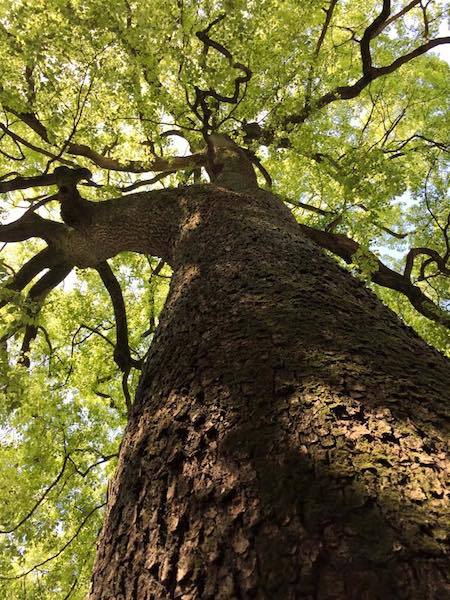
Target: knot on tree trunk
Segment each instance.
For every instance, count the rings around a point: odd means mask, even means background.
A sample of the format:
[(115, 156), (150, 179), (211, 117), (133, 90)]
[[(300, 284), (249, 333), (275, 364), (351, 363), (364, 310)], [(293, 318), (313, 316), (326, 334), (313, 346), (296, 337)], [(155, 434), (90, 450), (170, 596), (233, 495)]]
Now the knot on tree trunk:
[(83, 179), (89, 180), (92, 176), (91, 170), (84, 168), (71, 169), (62, 165), (54, 170), (54, 174), (59, 191), (59, 195), (61, 204), (61, 217), (65, 223), (71, 226), (76, 227), (83, 223), (87, 223), (89, 219), (91, 203), (83, 198), (81, 196), (76, 186)]
[(209, 152), (212, 157), (209, 174), (213, 182), (220, 186), (239, 192), (247, 190), (253, 190), (258, 188), (257, 178), (252, 164), (246, 153), (228, 135), (214, 133), (209, 136), (208, 141), (210, 146)]

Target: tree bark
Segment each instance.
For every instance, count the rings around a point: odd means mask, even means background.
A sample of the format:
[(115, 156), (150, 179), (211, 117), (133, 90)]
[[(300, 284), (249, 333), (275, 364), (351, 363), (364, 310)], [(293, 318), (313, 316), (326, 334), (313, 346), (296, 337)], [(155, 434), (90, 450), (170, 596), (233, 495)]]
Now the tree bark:
[(450, 377), (447, 360), (428, 346), (356, 280), (307, 240), (286, 208), (273, 195), (257, 190), (248, 195), (210, 186), (193, 186), (184, 193), (182, 224), (171, 251), (174, 274), (169, 295), (140, 385), (122, 445), (117, 473), (110, 490), (106, 520), (99, 541), (90, 600), (213, 599), (235, 598), (328, 600), (333, 599), (434, 599), (446, 597), (445, 575), (449, 570), (449, 554), (445, 541), (450, 509), (444, 488), (446, 461), (445, 447)]

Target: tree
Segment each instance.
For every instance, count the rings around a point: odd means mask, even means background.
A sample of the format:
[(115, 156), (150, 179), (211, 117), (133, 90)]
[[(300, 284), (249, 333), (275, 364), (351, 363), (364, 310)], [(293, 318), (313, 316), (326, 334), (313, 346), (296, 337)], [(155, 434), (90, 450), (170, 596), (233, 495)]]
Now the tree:
[[(448, 566), (448, 508), (445, 484), (449, 375), (448, 365), (450, 217), (445, 198), (446, 167), (445, 112), (447, 64), (433, 52), (450, 41), (439, 32), (445, 7), (441, 2), (340, 1), (314, 2), (154, 2), (35, 2), (8, 2), (0, 9), (2, 202), (7, 222), (1, 225), (4, 329), (1, 339), (2, 430), (1, 589), (6, 598), (85, 598), (93, 569), (91, 600), (170, 598), (444, 598)], [(106, 507), (94, 565), (94, 544)]]

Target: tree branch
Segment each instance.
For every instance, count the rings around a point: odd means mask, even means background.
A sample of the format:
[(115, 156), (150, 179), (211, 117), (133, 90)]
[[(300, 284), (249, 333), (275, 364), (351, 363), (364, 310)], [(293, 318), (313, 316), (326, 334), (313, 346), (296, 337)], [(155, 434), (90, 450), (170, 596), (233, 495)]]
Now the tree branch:
[(61, 479), (65, 471), (69, 457), (68, 455), (65, 455), (61, 468), (54, 480), (49, 484), (40, 497), (33, 506), (23, 518), (19, 520), (17, 524), (8, 528), (0, 530), (0, 534), (9, 534), (14, 532), (30, 518), (42, 503), (51, 491), (58, 483)]
[(11, 580), (18, 579), (27, 575), (33, 571), (53, 560), (62, 554), (70, 544), (74, 541), (81, 531), (85, 524), (96, 511), (106, 506), (106, 501), (101, 504), (94, 507), (90, 510), (77, 528), (73, 536), (62, 546), (58, 552), (44, 560), (36, 564), (29, 569), (17, 575), (9, 576), (0, 576), (0, 580)]
[(234, 81), (234, 92), (232, 96), (226, 96), (221, 94), (210, 88), (209, 90), (203, 92), (221, 102), (233, 104), (236, 104), (239, 98), (241, 86), (251, 80), (252, 74), (251, 70), (246, 66), (239, 62), (234, 61), (233, 57), (230, 51), (218, 42), (210, 38), (208, 34), (212, 27), (224, 19), (226, 15), (224, 14), (217, 18), (205, 29), (196, 33), (196, 35), (200, 41), (204, 44), (204, 54), (206, 56), (210, 47), (214, 48), (218, 52), (227, 59), (231, 67), (242, 71), (244, 75), (236, 77)]
[[(159, 256), (171, 264), (172, 260), (173, 245), (179, 234), (179, 227), (182, 211), (180, 202), (185, 192), (185, 188), (178, 188), (140, 192), (119, 198), (114, 198), (100, 202), (90, 202), (80, 197), (71, 179), (65, 180), (67, 167), (58, 167), (53, 175), (49, 175), (58, 186), (61, 203), (61, 216), (67, 223), (57, 222), (45, 219), (33, 213), (28, 212), (15, 222), (0, 226), (0, 242), (18, 242), (34, 237), (40, 237), (59, 252), (66, 262), (81, 268), (93, 267), (123, 251), (128, 251)], [(138, 235), (131, 234), (138, 230)]]
[(4, 132), (7, 135), (16, 143), (20, 145), (21, 144), (27, 147), (32, 150), (68, 166), (76, 168), (79, 167), (73, 161), (67, 160), (45, 149), (30, 142), (21, 136), (17, 134), (10, 129), (2, 123), (0, 123), (0, 127)]
[[(31, 288), (28, 295), (27, 300), (31, 305), (29, 309), (29, 316), (36, 318), (45, 299), (48, 295), (58, 284), (62, 282), (72, 269), (72, 265), (63, 263), (53, 267), (38, 280)], [(32, 341), (37, 337), (38, 329), (36, 323), (26, 324), (25, 332), (20, 352), (20, 358), (19, 362), (24, 366), (28, 368), (30, 365), (29, 352)]]
[(376, 29), (372, 39), (377, 36), (385, 29), (391, 24), (409, 12), (413, 8), (420, 3), (420, 0), (413, 0), (408, 3), (405, 7), (389, 18), (380, 23), (379, 27)]
[(116, 159), (105, 156), (86, 145), (82, 144), (70, 143), (67, 150), (69, 154), (87, 158), (97, 166), (104, 169), (124, 172), (143, 173), (151, 171), (156, 172), (176, 171), (195, 166), (203, 166), (206, 162), (206, 158), (204, 153), (198, 153), (187, 156), (167, 158), (161, 158), (157, 157), (148, 162), (134, 161), (130, 161), (123, 163)]
[(29, 127), (42, 139), (46, 142), (50, 144), (48, 133), (46, 127), (42, 124), (34, 113), (30, 112), (22, 112), (16, 111), (7, 105), (3, 105), (4, 109), (8, 112), (14, 115), (20, 119), (24, 123)]
[[(380, 13), (365, 30), (362, 38), (359, 42), (362, 67), (362, 76), (352, 85), (337, 86), (311, 102), (307, 93), (303, 108), (298, 112), (284, 117), (281, 123), (282, 127), (302, 123), (313, 114), (330, 104), (336, 101), (354, 99), (371, 83), (381, 77), (392, 73), (405, 64), (438, 46), (450, 43), (450, 37), (443, 37), (430, 40), (404, 55), (398, 58), (388, 65), (380, 67), (373, 67), (370, 43), (387, 25), (407, 13), (416, 3), (411, 2), (401, 11), (389, 19), (391, 4), (390, 0), (383, 0), (382, 9)], [(265, 130), (253, 123), (245, 123), (244, 128), (247, 141), (258, 139), (266, 143), (271, 143), (275, 135), (275, 129)], [(285, 141), (282, 140), (281, 147), (285, 147)]]
[(360, 50), (363, 74), (366, 77), (370, 77), (372, 69), (373, 69), (370, 45), (371, 40), (376, 36), (378, 31), (386, 21), (390, 14), (391, 6), (390, 0), (383, 0), (382, 11), (366, 29), (360, 42)]
[[(5, 288), (13, 292), (21, 292), (32, 280), (36, 276), (44, 269), (53, 266), (62, 260), (55, 251), (47, 247), (34, 256), (22, 266), (10, 281), (6, 283)], [(0, 308), (6, 305), (10, 301), (7, 298), (0, 301)]]
[[(86, 144), (68, 142), (65, 147), (66, 151), (73, 156), (80, 156), (88, 159), (94, 164), (102, 169), (136, 173), (174, 171), (196, 166), (203, 166), (206, 162), (206, 158), (204, 153), (198, 153), (186, 156), (166, 158), (156, 157), (152, 160), (147, 162), (143, 161), (128, 161), (123, 163), (116, 159), (107, 156), (98, 152)], [(33, 113), (21, 113), (15, 112), (4, 105), (5, 110), (12, 113), (39, 135), (40, 138), (49, 143), (49, 138), (45, 127), (37, 118)], [(21, 138), (19, 140), (23, 143), (34, 150), (44, 154), (53, 160), (58, 160), (66, 164), (74, 164), (69, 161), (64, 160), (60, 156), (40, 148)], [(9, 135), (14, 136), (18, 141), (20, 136), (14, 134), (8, 130)], [(45, 183), (36, 183), (33, 185), (50, 185)], [(0, 187), (0, 191), (10, 191), (10, 189), (1, 189)], [(22, 187), (16, 187), (11, 189), (25, 189)], [(32, 179), (30, 178), (20, 178), (23, 179)]]
[(375, 75), (372, 80), (373, 80), (381, 76), (389, 74), (393, 72), (403, 65), (417, 57), (440, 45), (446, 44), (450, 44), (450, 36), (439, 38), (431, 40), (392, 62), (391, 64), (383, 67), (375, 68)]
[[(425, 247), (417, 247), (409, 250), (409, 251), (406, 257), (404, 273), (404, 277), (410, 278), (414, 263), (415, 258), (420, 255), (425, 255), (429, 257), (426, 262), (426, 266), (435, 262), (439, 270), (443, 275), (450, 276), (450, 269), (446, 266), (446, 262), (436, 250)], [(425, 278), (423, 267), (421, 270), (421, 279)]]
[(305, 90), (305, 98), (304, 105), (309, 107), (312, 91), (314, 69), (322, 46), (329, 28), (334, 10), (339, 0), (330, 0), (330, 3), (327, 9), (323, 9), (326, 16), (317, 42), (313, 54), (313, 60), (309, 68)]
[(29, 177), (23, 176), (19, 176), (14, 179), (0, 182), (0, 194), (22, 189), (27, 189), (33, 187), (38, 187), (56, 185), (60, 186), (67, 182), (71, 185), (75, 185), (84, 179), (88, 180), (93, 176), (89, 169), (79, 167), (72, 169), (65, 167), (57, 167), (53, 173)]
[(177, 172), (178, 171), (172, 170), (174, 171), (167, 171), (160, 173), (154, 177), (150, 179), (140, 180), (133, 183), (127, 186), (120, 188), (122, 193), (127, 193), (139, 188), (140, 187), (154, 184), (160, 181), (164, 178), (168, 176)]
[(450, 43), (450, 37), (443, 37), (429, 41), (403, 56), (398, 58), (389, 65), (382, 67), (377, 67), (369, 66), (367, 55), (365, 55), (365, 64), (366, 72), (354, 85), (338, 86), (331, 91), (323, 95), (319, 98), (308, 108), (303, 109), (301, 112), (286, 117), (283, 121), (283, 125), (296, 124), (301, 124), (313, 113), (336, 101), (352, 99), (358, 96), (369, 84), (382, 76), (392, 73), (400, 67), (433, 48), (445, 44)]
[[(378, 266), (377, 270), (371, 274), (371, 280), (378, 285), (397, 291), (407, 297), (416, 310), (424, 316), (433, 321), (447, 328), (450, 328), (450, 315), (434, 304), (433, 301), (424, 294), (421, 289), (416, 286), (406, 277), (394, 271), (383, 264), (374, 254), (370, 252), (370, 256), (375, 260)], [(300, 228), (306, 236), (314, 241), (321, 247), (340, 257), (349, 264), (353, 262), (353, 255), (359, 250), (360, 246), (357, 242), (341, 234), (336, 234), (315, 229), (299, 223)]]
[(17, 242), (26, 240), (35, 237), (41, 238), (50, 243), (59, 239), (67, 233), (67, 227), (61, 223), (45, 219), (33, 213), (26, 213), (21, 218), (11, 223), (4, 225), (0, 225), (0, 241), (5, 242)]
[(314, 55), (317, 58), (319, 54), (327, 33), (330, 25), (334, 10), (339, 0), (330, 0), (330, 3), (327, 9), (324, 9), (326, 16), (315, 48)]
[(96, 266), (96, 269), (100, 276), (110, 296), (112, 303), (115, 317), (116, 329), (116, 345), (114, 351), (114, 360), (123, 373), (127, 371), (132, 367), (140, 369), (142, 365), (141, 361), (136, 360), (131, 357), (128, 336), (128, 327), (125, 303), (120, 285), (112, 270), (106, 261)]
[[(213, 149), (210, 145), (208, 138), (209, 134), (219, 128), (230, 116), (245, 96), (246, 92), (246, 85), (250, 80), (252, 76), (252, 71), (245, 65), (234, 60), (233, 56), (229, 50), (222, 44), (212, 39), (209, 35), (211, 28), (226, 18), (226, 13), (220, 15), (207, 26), (204, 30), (196, 32), (196, 36), (203, 44), (203, 57), (205, 64), (208, 52), (210, 48), (214, 48), (218, 53), (225, 57), (232, 68), (242, 71), (243, 75), (235, 77), (234, 82), (234, 90), (232, 96), (224, 95), (210, 87), (206, 90), (200, 88), (194, 84), (194, 101), (190, 102), (187, 91), (186, 92), (186, 100), (192, 111), (199, 120), (201, 124), (201, 130), (208, 147), (208, 152), (209, 162), (213, 165)], [(208, 98), (213, 99), (219, 108), (221, 103), (231, 104), (233, 107), (226, 117), (223, 118), (220, 123), (215, 123), (213, 111), (208, 102)], [(241, 95), (241, 86), (244, 85), (244, 90)]]

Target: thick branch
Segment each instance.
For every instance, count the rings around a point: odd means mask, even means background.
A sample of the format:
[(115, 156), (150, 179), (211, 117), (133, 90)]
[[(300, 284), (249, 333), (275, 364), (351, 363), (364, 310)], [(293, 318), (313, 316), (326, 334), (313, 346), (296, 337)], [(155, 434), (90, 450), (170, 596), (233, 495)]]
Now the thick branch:
[(391, 24), (409, 12), (413, 8), (420, 3), (420, 0), (413, 0), (408, 3), (405, 7), (393, 15), (381, 22), (378, 27), (375, 31), (372, 37), (373, 38), (378, 35)]
[(5, 225), (0, 225), (0, 241), (5, 242), (17, 242), (26, 240), (34, 237), (41, 238), (50, 243), (58, 240), (65, 235), (67, 230), (66, 226), (61, 223), (45, 219), (33, 213), (26, 213), (24, 216), (13, 222)]
[(0, 193), (4, 193), (22, 189), (27, 189), (32, 187), (36, 187), (56, 185), (60, 186), (70, 182), (70, 185), (75, 185), (80, 181), (84, 179), (88, 180), (92, 177), (92, 173), (87, 168), (79, 168), (71, 169), (67, 167), (57, 167), (53, 173), (30, 177), (20, 176), (14, 179), (0, 182)]
[(391, 73), (395, 71), (401, 66), (409, 62), (415, 58), (440, 45), (450, 43), (450, 37), (443, 37), (429, 41), (403, 56), (398, 58), (389, 65), (382, 67), (371, 67), (354, 85), (338, 86), (318, 99), (308, 108), (303, 109), (301, 112), (286, 117), (283, 122), (284, 125), (302, 123), (313, 113), (336, 101), (352, 99), (356, 97), (372, 82), (380, 77)]
[[(14, 292), (19, 292), (25, 288), (32, 280), (36, 276), (44, 269), (53, 266), (62, 260), (53, 249), (47, 247), (34, 256), (22, 266), (12, 279), (12, 280), (5, 285), (5, 288)], [(0, 308), (4, 306), (8, 303), (8, 299), (4, 299), (0, 301)]]
[[(384, 265), (373, 253), (369, 253), (377, 263), (378, 269), (371, 276), (371, 280), (378, 285), (397, 291), (407, 297), (416, 310), (424, 316), (433, 321), (450, 329), (450, 315), (437, 306), (416, 286), (407, 278)], [(305, 235), (322, 247), (342, 258), (349, 264), (353, 262), (353, 255), (359, 250), (360, 246), (357, 242), (341, 234), (336, 234), (317, 230), (302, 224), (298, 224)]]
[[(450, 276), (450, 269), (446, 266), (446, 262), (436, 250), (425, 247), (417, 247), (409, 250), (409, 251), (406, 257), (404, 273), (404, 277), (410, 278), (414, 263), (414, 261), (417, 256), (424, 255), (429, 257), (426, 262), (428, 264), (435, 263), (440, 271), (443, 275)], [(425, 276), (422, 268), (421, 271), (421, 278), (424, 280)]]
[[(29, 310), (30, 314), (36, 316), (39, 311), (41, 306), (50, 292), (60, 283), (61, 283), (70, 272), (73, 266), (63, 263), (52, 268), (39, 279), (31, 288), (28, 295), (28, 300), (32, 305)], [(28, 355), (32, 341), (36, 338), (38, 331), (37, 325), (33, 323), (26, 326), (20, 353), (21, 358), (20, 363), (29, 368), (30, 360)]]
[[(63, 218), (69, 219), (69, 225), (45, 219), (33, 213), (27, 213), (15, 222), (0, 226), (0, 242), (18, 242), (35, 237), (42, 238), (58, 252), (66, 262), (81, 268), (93, 267), (123, 251), (131, 251), (163, 258), (170, 264), (172, 264), (174, 245), (179, 235), (179, 227), (182, 216), (181, 201), (186, 192), (186, 188), (159, 190), (137, 193), (96, 203), (74, 196), (70, 188), (67, 193), (62, 190), (64, 186), (60, 186), (60, 191), (63, 206)], [(188, 189), (196, 190), (195, 185)]]
[(38, 280), (30, 289), (29, 296), (30, 301), (42, 303), (50, 292), (65, 279), (65, 277), (69, 274), (73, 267), (65, 263), (63, 263), (53, 267)]
[(372, 64), (370, 45), (371, 40), (376, 36), (377, 32), (382, 26), (390, 15), (391, 5), (390, 0), (383, 0), (383, 5), (380, 13), (366, 29), (360, 42), (360, 52), (363, 71), (363, 75), (367, 77), (371, 77), (371, 72), (373, 67)]
[(114, 359), (116, 363), (123, 372), (129, 371), (130, 367), (141, 368), (141, 362), (134, 359), (131, 356), (128, 337), (128, 327), (125, 303), (120, 285), (112, 270), (106, 261), (96, 266), (96, 268), (110, 296), (112, 303), (115, 317), (116, 331), (116, 343), (114, 351)]
[[(191, 167), (199, 166), (203, 166), (206, 161), (205, 153), (198, 153), (187, 156), (163, 158), (157, 157), (150, 161), (131, 161), (123, 162), (100, 153), (86, 144), (82, 144), (70, 142), (66, 144), (66, 150), (70, 155), (84, 157), (88, 159), (97, 166), (103, 169), (135, 173), (175, 171)], [(49, 138), (45, 127), (33, 113), (18, 113), (13, 111), (7, 107), (3, 107), (8, 111), (14, 114), (38, 134), (40, 138), (49, 143)], [(66, 163), (71, 161), (65, 161), (60, 157), (43, 149), (38, 148), (21, 138), (20, 142), (46, 155), (55, 160)], [(12, 188), (0, 189), (0, 191), (10, 191), (10, 189), (24, 189), (24, 187), (14, 187)], [(33, 185), (50, 185), (50, 183), (38, 183)], [(14, 137), (18, 138), (17, 134), (13, 134)]]
[(123, 163), (116, 159), (105, 156), (86, 145), (72, 143), (68, 145), (67, 150), (69, 154), (87, 158), (100, 168), (117, 171), (137, 173), (143, 173), (151, 171), (158, 172), (174, 171), (196, 166), (203, 166), (206, 162), (206, 158), (204, 153), (197, 153), (189, 156), (166, 158), (161, 158), (157, 157), (148, 162), (134, 161), (130, 161)]

